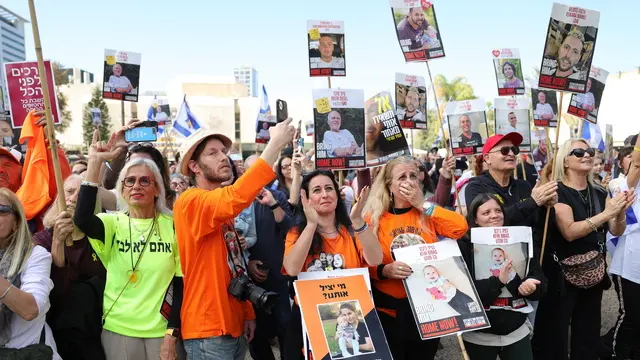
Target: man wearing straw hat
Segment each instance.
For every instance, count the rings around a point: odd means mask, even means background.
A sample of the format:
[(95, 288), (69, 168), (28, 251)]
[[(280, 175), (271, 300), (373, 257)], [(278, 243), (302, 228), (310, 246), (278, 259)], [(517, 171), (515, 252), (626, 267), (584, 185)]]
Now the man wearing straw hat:
[(255, 199), (259, 192), (276, 177), (271, 168), (284, 147), (292, 142), (295, 132), (291, 118), (270, 128), (271, 139), (257, 161), (232, 185), (222, 188), (221, 184), (231, 178), (232, 173), (227, 154), (233, 143), (228, 137), (203, 128), (199, 129), (185, 141), (180, 151), (183, 155), (179, 169), (182, 174), (190, 177), (195, 186), (182, 193), (174, 205), (174, 219), (184, 277), (184, 299), (182, 309), (182, 326), (181, 331), (189, 359), (227, 359), (244, 360), (246, 343), (252, 340), (255, 329), (255, 315), (251, 302), (240, 300), (230, 288), (231, 281), (236, 285), (246, 277), (246, 267), (237, 251), (238, 245), (237, 234), (234, 228), (234, 218)]

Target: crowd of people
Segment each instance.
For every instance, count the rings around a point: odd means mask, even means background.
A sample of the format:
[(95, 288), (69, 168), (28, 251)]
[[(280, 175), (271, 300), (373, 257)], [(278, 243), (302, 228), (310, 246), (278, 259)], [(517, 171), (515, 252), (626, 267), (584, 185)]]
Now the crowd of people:
[[(170, 162), (150, 143), (126, 143), (123, 132), (137, 125), (135, 120), (102, 142), (97, 131), (85, 159), (66, 166), (64, 185), (66, 212), (54, 200), (46, 210), (33, 217), (15, 193), (20, 173), (1, 169), (8, 179), (0, 190), (0, 353), (32, 359), (244, 359), (247, 350), (255, 360), (276, 359), (272, 347), (280, 347), (280, 359), (303, 359), (302, 319), (292, 283), (301, 272), (368, 267), (371, 279), (373, 298), (393, 359), (435, 358), (440, 339), (421, 340), (403, 282), (413, 271), (410, 265), (393, 259), (392, 249), (447, 239), (456, 239), (470, 270), (474, 258), (469, 229), (476, 227), (525, 226), (532, 228), (534, 251), (526, 277), (513, 276), (508, 260), (487, 279), (474, 281), (481, 301), (485, 305), (493, 303), (504, 288), (532, 303), (533, 312), (487, 309), (491, 328), (464, 334), (463, 341), (471, 360), (582, 359), (639, 358), (640, 310), (638, 295), (640, 260), (635, 253), (639, 226), (636, 214), (640, 207), (635, 191), (640, 179), (640, 143), (635, 136), (618, 152), (615, 167), (607, 173), (601, 165), (605, 162), (583, 139), (571, 139), (559, 145), (555, 159), (538, 171), (532, 158), (518, 154), (522, 136), (515, 132), (490, 136), (479, 155), (467, 159), (441, 158), (435, 148), (424, 158), (400, 156), (381, 167), (348, 172), (344, 180), (333, 171), (314, 168), (310, 156), (294, 148), (296, 130), (289, 119), (270, 128), (270, 141), (261, 153), (242, 158), (228, 137), (202, 128), (182, 142), (179, 161)], [(613, 285), (619, 295), (620, 314), (615, 327), (600, 339), (602, 294)], [(371, 334), (358, 330), (359, 336), (340, 344), (342, 354), (373, 352)], [(357, 327), (357, 315), (341, 318), (342, 331)], [(0, 161), (20, 163), (10, 151), (0, 148)], [(613, 261), (607, 265), (607, 249)]]

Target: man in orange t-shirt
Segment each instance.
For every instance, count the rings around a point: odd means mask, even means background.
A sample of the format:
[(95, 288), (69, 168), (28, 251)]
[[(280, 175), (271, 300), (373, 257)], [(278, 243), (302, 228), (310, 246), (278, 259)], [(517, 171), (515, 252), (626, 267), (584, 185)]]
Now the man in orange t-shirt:
[(225, 359), (244, 360), (246, 345), (253, 337), (255, 329), (255, 315), (250, 301), (240, 301), (227, 291), (231, 281), (239, 273), (246, 273), (241, 255), (237, 249), (237, 236), (234, 229), (234, 218), (253, 201), (261, 190), (276, 177), (272, 167), (284, 147), (292, 142), (296, 130), (291, 124), (291, 118), (269, 129), (271, 139), (259, 159), (232, 185), (222, 188), (220, 184), (231, 179), (232, 173), (227, 153), (232, 144), (226, 136), (200, 128), (186, 140), (180, 152), (183, 156), (180, 166), (181, 174), (191, 177), (195, 186), (181, 194), (174, 206), (174, 219), (184, 277), (184, 297), (181, 314), (182, 326), (181, 331), (189, 359), (193, 360), (210, 359)]

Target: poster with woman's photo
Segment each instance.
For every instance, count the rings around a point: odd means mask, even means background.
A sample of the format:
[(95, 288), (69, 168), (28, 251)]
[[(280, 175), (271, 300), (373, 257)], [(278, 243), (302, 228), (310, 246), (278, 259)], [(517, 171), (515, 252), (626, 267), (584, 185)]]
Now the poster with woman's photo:
[(531, 99), (533, 107), (534, 126), (539, 127), (544, 127), (557, 128), (557, 123), (558, 106), (557, 97), (557, 92), (553, 90), (547, 90), (543, 89), (531, 88)]
[(451, 138), (452, 153), (456, 156), (471, 155), (481, 153), (485, 142), (488, 136), (488, 131), (485, 111), (486, 107), (485, 100), (481, 99), (448, 102), (446, 108), (447, 121)]
[(277, 121), (276, 116), (274, 115), (263, 113), (259, 113), (256, 122), (256, 143), (265, 144), (269, 142), (270, 138), (269, 128), (276, 125)]
[[(510, 282), (516, 278), (525, 279), (529, 269), (529, 262), (533, 255), (533, 244), (531, 227), (475, 227), (471, 229), (471, 241), (473, 245), (474, 266), (475, 280), (481, 280), (488, 279), (492, 277), (503, 278)], [(533, 311), (526, 299), (522, 298), (517, 294), (513, 294), (504, 286), (500, 295), (493, 304), (484, 304), (485, 308), (517, 310), (527, 312)]]
[(600, 12), (577, 7), (554, 3), (548, 28), (538, 84), (538, 87), (580, 93), (586, 93), (588, 76), (591, 65), (595, 47), (600, 15)]
[(403, 155), (411, 155), (408, 144), (401, 127), (396, 117), (393, 104), (390, 93), (386, 90), (375, 95), (365, 102), (365, 137), (366, 163), (367, 167), (383, 165), (390, 160)]
[(344, 21), (323, 21), (307, 20), (307, 29), (310, 77), (346, 76), (345, 39)]
[(572, 94), (571, 101), (567, 111), (568, 114), (574, 115), (584, 119), (594, 124), (597, 124), (598, 113), (608, 74), (606, 70), (593, 66), (592, 65), (587, 83), (586, 93)]
[(471, 331), (491, 327), (483, 308), (467, 267), (462, 257), (457, 243), (451, 239), (429, 244), (421, 244), (392, 250), (396, 259), (409, 265), (414, 272), (403, 281), (419, 332), (423, 340), (445, 336), (450, 334)]
[(338, 278), (311, 280), (298, 280), (293, 282), (305, 329), (308, 335), (310, 345), (314, 359), (323, 360), (341, 359), (350, 358), (357, 360), (365, 360), (392, 359), (385, 336), (364, 277), (359, 275)]
[(103, 98), (108, 99), (121, 100), (133, 102), (138, 102), (140, 72), (141, 54), (125, 51), (105, 49), (104, 61), (103, 94)]
[(507, 134), (512, 132), (516, 132), (523, 136), (523, 140), (519, 147), (521, 152), (531, 152), (531, 126), (529, 106), (529, 101), (525, 98), (497, 98), (494, 100), (495, 118), (495, 134)]
[(525, 94), (525, 87), (520, 58), (519, 51), (517, 48), (505, 48), (501, 49), (494, 49), (492, 52), (498, 90), (498, 96), (519, 95)]
[(437, 20), (433, 1), (417, 0), (390, 0), (391, 10), (398, 40), (406, 62), (415, 62), (424, 61), (445, 56), (442, 40)]
[(400, 125), (404, 129), (416, 129), (427, 130), (427, 109), (426, 86), (425, 78), (421, 76), (396, 73), (395, 90), (396, 108), (396, 112)]
[(340, 169), (361, 168), (365, 167), (365, 127), (364, 104), (364, 90), (330, 89), (316, 89), (312, 90), (313, 102), (315, 141), (315, 155), (316, 169)]

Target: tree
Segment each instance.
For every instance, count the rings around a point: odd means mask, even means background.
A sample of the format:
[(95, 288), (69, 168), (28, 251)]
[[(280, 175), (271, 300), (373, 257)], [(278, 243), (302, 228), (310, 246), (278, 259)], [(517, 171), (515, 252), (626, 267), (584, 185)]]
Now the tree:
[(491, 101), (486, 101), (486, 106), (488, 110), (487, 115), (487, 123), (489, 135), (495, 134), (495, 111), (493, 107), (493, 105)]
[(67, 129), (70, 124), (71, 120), (71, 112), (67, 108), (67, 104), (68, 100), (66, 96), (61, 92), (59, 90), (60, 85), (67, 84), (68, 82), (67, 76), (65, 71), (63, 71), (64, 66), (59, 62), (55, 61), (52, 63), (52, 67), (54, 78), (56, 85), (56, 93), (60, 116), (61, 124), (55, 126), (55, 130), (59, 132), (63, 132)]
[(84, 143), (88, 146), (91, 144), (93, 133), (96, 127), (93, 124), (93, 118), (91, 110), (93, 108), (99, 108), (101, 111), (101, 117), (102, 123), (100, 127), (100, 136), (102, 140), (106, 141), (110, 135), (110, 117), (108, 108), (102, 97), (102, 93), (101, 88), (97, 87), (93, 89), (91, 101), (84, 107), (83, 118), (83, 137)]

